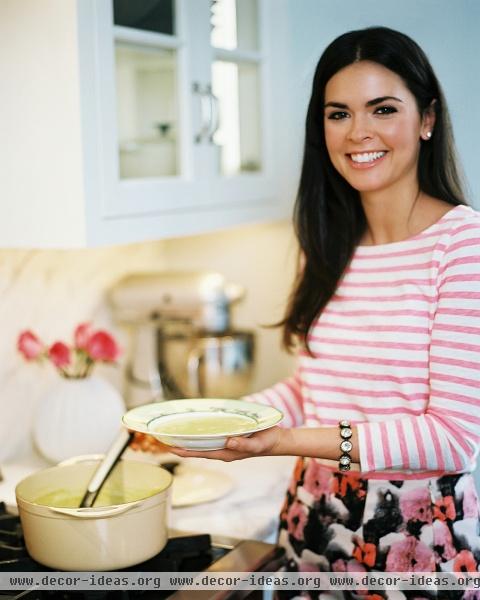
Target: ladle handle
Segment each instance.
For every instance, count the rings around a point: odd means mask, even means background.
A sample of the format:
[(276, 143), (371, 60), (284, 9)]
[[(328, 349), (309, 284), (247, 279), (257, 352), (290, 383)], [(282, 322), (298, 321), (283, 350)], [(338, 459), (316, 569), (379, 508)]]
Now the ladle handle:
[(80, 503), (79, 508), (85, 508), (92, 507), (100, 491), (112, 470), (131, 441), (134, 435), (134, 433), (122, 428), (121, 432), (115, 440), (98, 466), (88, 484), (87, 489)]
[(189, 390), (191, 397), (195, 397), (199, 398), (203, 397), (203, 392), (204, 392), (201, 380), (200, 368), (201, 364), (204, 359), (204, 351), (193, 347), (188, 356), (187, 366)]

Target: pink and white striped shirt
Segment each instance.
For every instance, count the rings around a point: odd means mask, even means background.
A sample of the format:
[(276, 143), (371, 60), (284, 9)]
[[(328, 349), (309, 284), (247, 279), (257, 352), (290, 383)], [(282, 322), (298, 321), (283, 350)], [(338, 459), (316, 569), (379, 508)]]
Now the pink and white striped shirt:
[(293, 377), (266, 390), (249, 396), (250, 400), (273, 405), (285, 413), (284, 427), (337, 426), (339, 419), (348, 419), (358, 428), (360, 469), (366, 476), (401, 479), (432, 476), (447, 472), (469, 472), (474, 469), (480, 442), (480, 214), (469, 207), (458, 206), (448, 212), (437, 222), (416, 236), (396, 243), (358, 247), (336, 293), (314, 325), (310, 336), (311, 358), (305, 351), (299, 354), (298, 367)]

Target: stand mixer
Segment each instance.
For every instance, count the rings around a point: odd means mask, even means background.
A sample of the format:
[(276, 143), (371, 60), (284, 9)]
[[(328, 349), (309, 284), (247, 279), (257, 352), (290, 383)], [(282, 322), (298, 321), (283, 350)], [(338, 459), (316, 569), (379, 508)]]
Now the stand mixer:
[(254, 336), (252, 332), (233, 329), (231, 322), (231, 306), (244, 297), (244, 290), (241, 286), (226, 282), (222, 274), (207, 272), (164, 272), (129, 275), (118, 282), (110, 289), (108, 296), (115, 320), (129, 329), (130, 341), (126, 377), (125, 399), (127, 407), (131, 408), (148, 402), (181, 398), (209, 397), (224, 398), (238, 398), (248, 392), (253, 373)]

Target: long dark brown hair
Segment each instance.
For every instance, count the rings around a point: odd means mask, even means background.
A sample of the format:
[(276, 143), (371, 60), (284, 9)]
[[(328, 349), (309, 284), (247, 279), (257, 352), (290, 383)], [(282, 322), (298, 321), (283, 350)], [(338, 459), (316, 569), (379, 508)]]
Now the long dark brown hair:
[(374, 61), (400, 76), (416, 100), (419, 113), (422, 117), (433, 101), (436, 117), (434, 131), (430, 140), (421, 142), (418, 165), (418, 182), (420, 191), (454, 205), (466, 204), (464, 197), (447, 106), (440, 85), (424, 52), (414, 41), (404, 34), (385, 27), (371, 27), (361, 30), (348, 32), (335, 39), (325, 50), (316, 67), (306, 120), (304, 152), (299, 185), (294, 211), (294, 226), (302, 259), (284, 319), (280, 323), (283, 328), (283, 345), (290, 350), (297, 339), (308, 349), (308, 334), (312, 325), (332, 296), (366, 228), (366, 220), (358, 192), (348, 184), (332, 165), (326, 148), (324, 132), (324, 96), (327, 83), (342, 68), (362, 60)]

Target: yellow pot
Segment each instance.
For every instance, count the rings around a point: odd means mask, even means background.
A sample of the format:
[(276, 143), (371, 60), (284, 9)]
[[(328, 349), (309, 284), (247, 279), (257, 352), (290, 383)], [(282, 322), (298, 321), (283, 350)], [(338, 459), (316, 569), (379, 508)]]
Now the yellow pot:
[(99, 460), (89, 460), (85, 462), (64, 464), (49, 468), (33, 474), (22, 480), (16, 487), (16, 497), (27, 549), (31, 557), (40, 563), (57, 570), (78, 571), (89, 571), (114, 570), (138, 564), (154, 556), (162, 550), (168, 539), (167, 521), (170, 502), (172, 478), (171, 474), (155, 465), (129, 460), (121, 460), (106, 483), (94, 508), (71, 508), (78, 505)]

